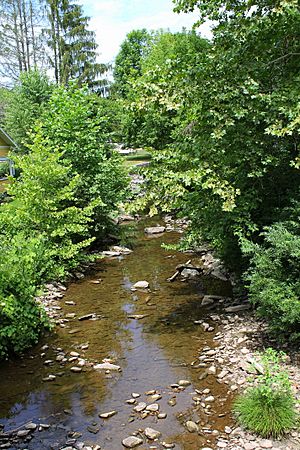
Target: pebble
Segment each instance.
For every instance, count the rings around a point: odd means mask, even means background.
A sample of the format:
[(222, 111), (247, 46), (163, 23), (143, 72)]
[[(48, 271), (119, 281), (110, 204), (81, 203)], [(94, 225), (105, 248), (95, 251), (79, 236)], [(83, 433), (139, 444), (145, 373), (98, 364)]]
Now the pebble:
[(127, 448), (134, 448), (142, 444), (143, 442), (144, 441), (140, 438), (135, 436), (130, 436), (126, 438), (122, 441), (123, 446)]
[(148, 427), (149, 428), (146, 428), (144, 432), (146, 437), (151, 440), (153, 440), (158, 439), (161, 435), (162, 434), (158, 431)]
[(80, 367), (74, 366), (70, 368), (71, 371), (77, 373), (78, 373), (82, 372), (82, 368)]
[(24, 430), (20, 430), (17, 432), (17, 436), (20, 437), (26, 437), (30, 432), (30, 430), (26, 430), (28, 429)]
[(191, 433), (198, 432), (199, 428), (197, 424), (195, 422), (191, 421), (187, 421), (186, 423), (186, 427), (189, 432)]
[(178, 383), (179, 386), (187, 387), (187, 386), (191, 385), (191, 382), (187, 380), (179, 380)]
[(159, 409), (159, 404), (155, 403), (148, 405), (146, 408), (147, 411), (153, 412), (157, 412)]
[(26, 430), (35, 430), (37, 428), (37, 424), (36, 424), (32, 422), (31, 422), (25, 425), (25, 427)]
[(117, 414), (117, 411), (113, 410), (115, 411), (106, 412), (108, 413), (103, 413), (99, 414), (99, 417), (105, 419), (110, 418)]
[(158, 419), (165, 419), (167, 417), (167, 413), (159, 413), (157, 416)]
[(267, 439), (263, 439), (259, 441), (259, 445), (264, 449), (270, 449), (274, 446), (273, 445), (272, 441), (271, 441)]
[(133, 286), (134, 289), (145, 289), (149, 288), (149, 283), (146, 281), (140, 281), (136, 282)]
[(138, 393), (132, 393), (131, 396), (135, 399), (141, 396), (140, 395), (139, 393)]
[(173, 398), (169, 400), (168, 403), (169, 405), (173, 407), (174, 406), (178, 403), (177, 402), (176, 398)]
[(138, 412), (142, 412), (145, 408), (146, 410), (147, 404), (143, 402), (139, 402), (141, 403), (138, 403), (138, 405), (134, 407), (134, 411)]
[(91, 433), (96, 434), (100, 431), (100, 427), (96, 425), (97, 426), (91, 425), (90, 424), (87, 428), (87, 430)]
[(216, 375), (216, 367), (214, 366), (210, 366), (208, 370), (208, 373), (214, 375)]
[(117, 365), (115, 365), (107, 362), (105, 363), (97, 364), (93, 366), (94, 369), (99, 370), (108, 370), (117, 371), (121, 371), (121, 367)]
[(254, 449), (258, 448), (258, 443), (254, 442), (248, 442), (250, 443), (245, 443), (244, 446), (244, 450), (256, 450)]

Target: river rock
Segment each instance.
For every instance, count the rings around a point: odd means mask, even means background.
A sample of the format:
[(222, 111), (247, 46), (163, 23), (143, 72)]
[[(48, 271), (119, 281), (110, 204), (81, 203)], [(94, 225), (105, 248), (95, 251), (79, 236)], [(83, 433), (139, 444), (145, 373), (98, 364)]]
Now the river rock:
[(187, 380), (179, 380), (178, 383), (178, 385), (183, 387), (187, 387), (191, 385), (191, 382)]
[(100, 431), (100, 427), (96, 425), (89, 425), (87, 428), (87, 430), (91, 433), (96, 434)]
[(37, 424), (36, 424), (32, 422), (31, 422), (25, 425), (25, 427), (26, 430), (31, 430), (31, 431), (36, 429), (37, 428)]
[(199, 428), (197, 424), (195, 422), (191, 421), (187, 421), (186, 423), (186, 427), (189, 432), (191, 433), (198, 432)]
[(217, 371), (215, 366), (211, 366), (210, 368), (209, 366), (208, 372), (209, 374), (216, 375), (216, 371)]
[(107, 370), (116, 371), (120, 371), (122, 370), (120, 366), (116, 365), (106, 362), (105, 363), (97, 364), (93, 366), (94, 369), (99, 370)]
[(125, 255), (130, 254), (133, 252), (131, 249), (125, 247), (117, 246), (113, 246), (110, 250), (114, 252), (118, 252)]
[(146, 437), (151, 440), (153, 440), (158, 439), (161, 435), (162, 434), (158, 431), (148, 427), (149, 428), (146, 428), (144, 432)]
[(166, 228), (163, 226), (158, 226), (154, 227), (149, 227), (144, 229), (146, 230), (144, 230), (146, 234), (159, 234), (165, 232)]
[(20, 430), (17, 432), (17, 436), (23, 438), (23, 437), (27, 437), (30, 432), (30, 430)]
[(139, 281), (134, 284), (133, 287), (135, 289), (145, 289), (149, 288), (149, 283), (147, 281), (143, 280), (144, 281)]
[(119, 215), (118, 220), (122, 222), (125, 221), (135, 221), (135, 217), (130, 215), (124, 214), (120, 215), (120, 217)]
[(107, 413), (103, 413), (99, 414), (99, 417), (105, 419), (110, 418), (117, 414), (117, 411), (113, 410), (115, 411), (111, 411)]
[(167, 415), (167, 413), (159, 413), (157, 416), (158, 419), (166, 419)]
[(140, 320), (146, 317), (148, 317), (148, 314), (137, 314), (133, 315), (128, 315), (128, 317), (129, 319)]
[(129, 436), (122, 441), (122, 445), (127, 448), (134, 448), (142, 444), (143, 442), (144, 441), (140, 438), (135, 436)]
[(74, 366), (70, 368), (71, 371), (75, 373), (79, 373), (82, 372), (82, 368), (80, 367)]
[(56, 378), (56, 376), (51, 374), (49, 375), (47, 375), (49, 376), (42, 379), (42, 380), (46, 382), (49, 381), (54, 381)]
[(142, 412), (147, 406), (147, 404), (143, 402), (139, 402), (141, 403), (138, 403), (138, 405), (134, 407), (134, 411), (138, 412)]
[(155, 403), (151, 404), (149, 404), (146, 408), (147, 411), (153, 412), (157, 412), (159, 409), (159, 404)]
[(110, 257), (116, 257), (121, 256), (121, 252), (119, 251), (104, 251), (103, 250), (102, 255)]
[(261, 439), (259, 442), (260, 447), (264, 449), (270, 449), (274, 446), (273, 445), (272, 441), (271, 441), (267, 439)]
[(94, 313), (89, 313), (91, 314), (87, 314), (78, 318), (79, 322), (80, 321), (90, 320), (96, 317), (96, 314)]
[(249, 310), (251, 307), (251, 305), (247, 303), (248, 304), (244, 304), (236, 305), (225, 308), (225, 312), (233, 313), (242, 311), (247, 310)]

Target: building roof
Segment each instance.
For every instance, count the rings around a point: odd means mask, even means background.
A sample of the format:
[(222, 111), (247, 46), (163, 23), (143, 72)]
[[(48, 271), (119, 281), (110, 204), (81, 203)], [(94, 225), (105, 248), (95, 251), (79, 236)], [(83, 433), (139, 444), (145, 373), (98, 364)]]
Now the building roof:
[(17, 149), (17, 145), (9, 135), (0, 127), (0, 138), (1, 138), (10, 146), (16, 147)]

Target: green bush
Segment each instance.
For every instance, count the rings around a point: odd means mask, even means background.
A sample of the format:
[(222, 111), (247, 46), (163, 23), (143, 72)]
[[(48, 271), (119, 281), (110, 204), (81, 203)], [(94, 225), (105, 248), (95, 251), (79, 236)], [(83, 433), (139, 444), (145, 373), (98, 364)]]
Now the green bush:
[(41, 131), (42, 135), (53, 149), (59, 148), (62, 153), (61, 162), (71, 167), (71, 176), (80, 175), (80, 194), (77, 199), (77, 205), (83, 208), (92, 202), (96, 202), (92, 215), (89, 230), (91, 234), (99, 239), (107, 235), (112, 225), (112, 219), (117, 209), (116, 205), (125, 198), (128, 181), (126, 170), (123, 168), (120, 156), (112, 150), (111, 146), (107, 143), (110, 135), (109, 128), (107, 124), (107, 116), (103, 114), (103, 107), (98, 110), (99, 100), (85, 88), (79, 89), (74, 85), (67, 90), (62, 87), (56, 88), (49, 102), (49, 108), (41, 118), (42, 126)]
[(300, 227), (298, 222), (289, 221), (275, 224), (265, 229), (261, 236), (264, 240), (259, 244), (254, 244), (247, 241), (243, 241), (243, 249), (245, 254), (250, 256), (250, 268), (246, 275), (246, 279), (249, 284), (249, 292), (250, 300), (257, 306), (257, 310), (260, 315), (268, 319), (272, 329), (277, 333), (285, 334), (290, 338), (294, 339), (300, 336)]
[(0, 179), (3, 178), (7, 177), (9, 174), (9, 163), (7, 162), (0, 162)]
[(20, 172), (19, 178), (12, 180), (8, 187), (9, 200), (0, 205), (0, 359), (13, 352), (19, 353), (37, 341), (42, 329), (49, 324), (44, 311), (34, 298), (40, 286), (46, 281), (53, 279), (62, 279), (83, 260), (87, 258), (85, 251), (96, 238), (105, 236), (118, 201), (123, 199), (127, 182), (127, 176), (118, 155), (113, 152), (107, 142), (109, 131), (107, 125), (107, 118), (97, 111), (98, 100), (87, 90), (71, 86), (68, 90), (62, 87), (55, 89), (49, 101), (49, 109), (45, 109), (40, 121), (33, 126), (34, 132), (28, 137), (26, 151), (23, 155), (14, 156), (15, 165)]
[(288, 375), (280, 366), (280, 361), (283, 357), (283, 354), (277, 354), (273, 349), (268, 349), (262, 356), (262, 362), (264, 371), (263, 375), (259, 375), (254, 386), (249, 388), (243, 396), (239, 397), (234, 406), (234, 410), (236, 413), (240, 424), (251, 431), (256, 433), (263, 437), (269, 437), (278, 438), (290, 430), (296, 424), (296, 419), (295, 404)]
[(23, 233), (19, 233), (9, 239), (2, 235), (0, 238), (0, 249), (1, 253), (0, 266), (0, 359), (5, 358), (10, 352), (18, 353), (36, 343), (41, 332), (44, 328), (49, 326), (49, 322), (43, 308), (35, 301), (34, 296), (39, 285), (45, 277), (50, 275), (51, 269), (51, 260), (49, 248), (44, 238), (38, 237), (30, 237)]

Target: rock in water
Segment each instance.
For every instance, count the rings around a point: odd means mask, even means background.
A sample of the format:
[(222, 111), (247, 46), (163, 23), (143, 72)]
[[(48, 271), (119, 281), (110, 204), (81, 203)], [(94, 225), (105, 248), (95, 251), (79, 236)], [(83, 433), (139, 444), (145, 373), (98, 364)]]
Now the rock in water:
[(199, 429), (197, 424), (195, 422), (191, 421), (187, 421), (186, 423), (186, 427), (189, 432), (191, 433), (198, 432)]
[(109, 411), (111, 412), (99, 414), (99, 417), (105, 419), (110, 418), (117, 414), (117, 411), (113, 410), (115, 411)]
[(158, 439), (161, 435), (162, 434), (158, 431), (151, 428), (146, 428), (144, 432), (146, 437), (151, 440), (153, 440)]
[(94, 369), (99, 370), (105, 370), (120, 371), (122, 370), (121, 367), (107, 362), (105, 363), (97, 364), (93, 366)]
[(165, 232), (166, 228), (163, 226), (158, 226), (154, 227), (149, 227), (144, 229), (146, 230), (144, 230), (146, 234), (159, 234)]
[(130, 436), (126, 438), (122, 441), (123, 446), (127, 448), (134, 448), (142, 444), (143, 442), (143, 440), (142, 439), (135, 436)]
[(147, 289), (149, 287), (149, 283), (148, 282), (143, 280), (144, 281), (139, 281), (134, 284), (133, 287), (135, 289)]
[(146, 408), (147, 404), (143, 402), (140, 402), (134, 409), (134, 411), (139, 412), (141, 412)]

